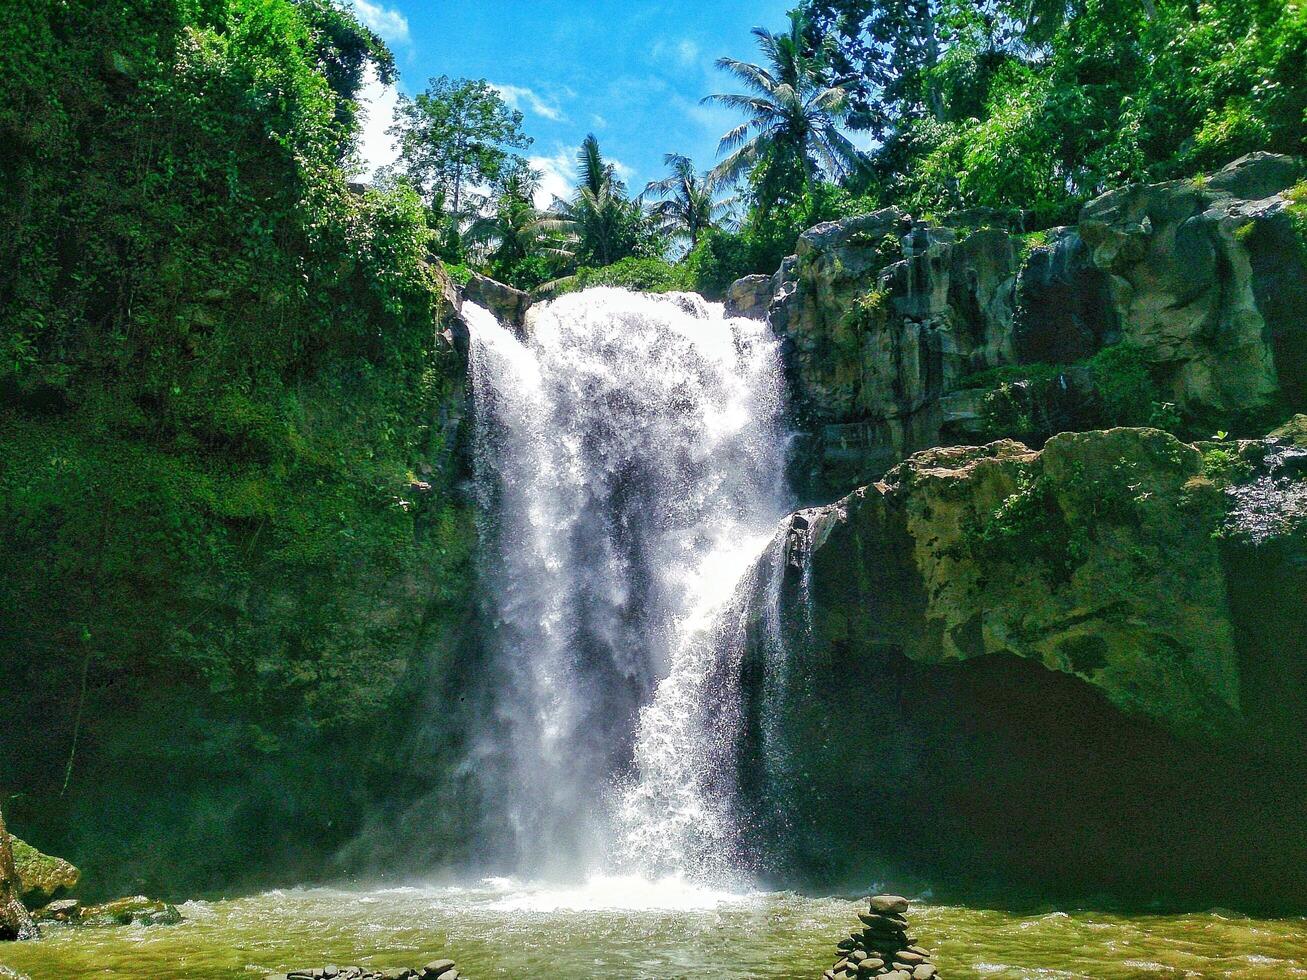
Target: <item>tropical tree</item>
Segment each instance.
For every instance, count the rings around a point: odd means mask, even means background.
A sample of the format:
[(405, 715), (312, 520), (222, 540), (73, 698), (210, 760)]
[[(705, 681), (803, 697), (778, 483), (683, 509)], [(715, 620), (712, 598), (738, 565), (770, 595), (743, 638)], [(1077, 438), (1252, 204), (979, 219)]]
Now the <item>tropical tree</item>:
[(642, 197), (656, 199), (648, 213), (658, 228), (670, 237), (687, 239), (692, 250), (704, 232), (720, 227), (725, 223), (735, 203), (735, 198), (720, 200), (716, 198), (716, 182), (711, 174), (700, 176), (689, 157), (669, 152), (664, 158), (670, 172), (666, 178), (648, 183)]
[(523, 113), (507, 106), (499, 92), (483, 80), (455, 79), (444, 76), (431, 79), (427, 89), (412, 99), (401, 96), (396, 111), (396, 123), (387, 131), (398, 139), (399, 151), (398, 169), (436, 210), (447, 211), (457, 219), (472, 210), (467, 199), (471, 188), (496, 185), (508, 167), (521, 160), (511, 150), (527, 148), (533, 141), (522, 133)]
[[(940, 25), (943, 0), (807, 0), (801, 7), (810, 46), (823, 48), (833, 72), (846, 79), (852, 109), (848, 121), (856, 128), (870, 130), (879, 138), (904, 121), (928, 115), (940, 120), (946, 110), (934, 71), (940, 60), (942, 43)], [(1033, 0), (1051, 7), (1060, 0)]]
[(639, 203), (628, 198), (625, 183), (619, 179), (614, 165), (604, 159), (596, 137), (592, 133), (584, 139), (578, 155), (578, 186), (571, 200), (554, 199), (553, 209), (559, 218), (569, 223), (577, 238), (577, 260), (583, 264), (605, 266), (636, 253), (647, 236), (645, 219)]
[(715, 180), (732, 182), (747, 173), (751, 175), (761, 202), (774, 199), (784, 187), (798, 181), (804, 186), (823, 175), (839, 179), (856, 169), (862, 155), (840, 130), (850, 108), (847, 83), (829, 78), (829, 61), (825, 45), (811, 45), (807, 19), (801, 11), (791, 12), (789, 32), (778, 35), (758, 26), (752, 32), (766, 61), (766, 66), (722, 57), (715, 65), (733, 76), (747, 88), (747, 93), (710, 95), (703, 100), (745, 112), (750, 118), (723, 136), (718, 151), (727, 155), (712, 172)]
[[(549, 274), (573, 258), (575, 238), (573, 222), (554, 212), (537, 208), (533, 201), (539, 189), (540, 173), (523, 164), (511, 166), (501, 181), (492, 212), (473, 220), (463, 240), (472, 247), (484, 249), (491, 272), (496, 277), (520, 286), (534, 287), (549, 278)], [(523, 268), (524, 264), (532, 266), (529, 271)], [(518, 281), (524, 277), (530, 281)]]

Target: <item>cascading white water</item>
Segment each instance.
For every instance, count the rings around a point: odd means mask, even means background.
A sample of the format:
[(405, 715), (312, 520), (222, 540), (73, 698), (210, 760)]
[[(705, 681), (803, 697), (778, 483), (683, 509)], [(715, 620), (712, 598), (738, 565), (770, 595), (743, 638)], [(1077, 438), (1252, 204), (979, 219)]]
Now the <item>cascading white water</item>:
[(761, 322), (726, 317), (722, 308), (691, 295), (653, 296), (597, 288), (535, 308), (524, 342), (475, 305), (466, 305), (475, 411), (477, 480), (484, 515), (482, 567), (493, 633), (494, 717), (477, 749), (478, 768), (488, 780), (486, 805), (506, 815), (512, 826), (516, 869), (549, 877), (580, 873), (602, 866), (649, 876), (721, 869), (730, 851), (728, 744), (738, 724), (738, 706), (714, 688), (743, 627), (741, 588), (789, 505), (784, 477), (783, 385), (777, 340)]

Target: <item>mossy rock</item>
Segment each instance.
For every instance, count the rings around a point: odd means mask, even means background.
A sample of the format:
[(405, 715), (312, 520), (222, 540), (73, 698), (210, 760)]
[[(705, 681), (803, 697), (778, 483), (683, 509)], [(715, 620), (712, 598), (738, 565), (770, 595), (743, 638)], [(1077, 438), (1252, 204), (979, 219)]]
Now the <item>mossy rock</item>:
[(1307, 414), (1297, 414), (1282, 425), (1270, 432), (1268, 437), (1272, 439), (1281, 439), (1289, 441), (1298, 446), (1307, 446)]
[(137, 925), (170, 925), (180, 923), (183, 918), (177, 908), (171, 904), (141, 896), (133, 896), (82, 909), (78, 924), (89, 926)]
[(66, 860), (45, 854), (16, 837), (11, 837), (16, 870), (19, 878), (21, 898), (30, 909), (46, 905), (55, 898), (75, 888), (80, 879), (80, 871)]

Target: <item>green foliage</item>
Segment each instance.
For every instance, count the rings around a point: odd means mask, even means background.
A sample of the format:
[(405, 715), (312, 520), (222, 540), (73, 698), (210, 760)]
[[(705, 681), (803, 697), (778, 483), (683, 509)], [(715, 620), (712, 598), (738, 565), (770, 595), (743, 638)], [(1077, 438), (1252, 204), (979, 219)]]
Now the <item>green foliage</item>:
[(510, 164), (520, 159), (510, 151), (528, 147), (532, 141), (522, 133), (523, 114), (507, 106), (500, 92), (484, 80), (452, 79), (444, 75), (430, 80), (427, 89), (412, 98), (400, 95), (395, 122), (389, 131), (396, 138), (400, 153), (397, 168), (437, 211), (447, 211), (456, 217), (475, 210), (475, 201), (469, 199), (470, 188), (497, 184)]
[(748, 173), (764, 201), (782, 200), (788, 192), (816, 183), (821, 177), (840, 178), (857, 169), (861, 161), (859, 152), (840, 130), (850, 105), (844, 82), (831, 82), (826, 46), (810, 44), (808, 17), (799, 8), (789, 14), (789, 31), (778, 35), (758, 26), (752, 31), (766, 63), (759, 65), (722, 57), (715, 64), (742, 85), (746, 93), (712, 95), (703, 101), (745, 112), (748, 119), (722, 137), (719, 150), (727, 154), (714, 171), (715, 178), (730, 182)]
[(474, 271), (465, 264), (447, 262), (442, 264), (446, 272), (452, 281), (465, 286), (470, 280)]
[(1049, 233), (1045, 231), (1037, 231), (1017, 236), (1018, 246), (1018, 256), (1019, 264), (1023, 266), (1027, 263), (1034, 252), (1041, 249), (1048, 249), (1051, 245), (1051, 239)]
[(657, 292), (692, 291), (695, 285), (685, 265), (673, 265), (660, 258), (628, 257), (610, 265), (598, 268), (582, 267), (577, 274), (569, 289), (582, 289), (597, 286), (610, 286), (626, 288), (634, 291)]
[(1251, 475), (1252, 467), (1241, 458), (1236, 447), (1224, 448), (1213, 447), (1202, 451), (1202, 471), (1204, 476), (1221, 486), (1240, 482)]
[(573, 197), (567, 201), (555, 201), (554, 211), (558, 219), (566, 224), (575, 236), (576, 244), (573, 253), (579, 266), (601, 267), (634, 256), (653, 257), (662, 255), (665, 242), (644, 213), (638, 201), (629, 199), (625, 185), (618, 177), (614, 166), (604, 159), (596, 137), (592, 133), (584, 140), (578, 155), (579, 184)]
[[(1283, 194), (1289, 201), (1287, 208), (1301, 252), (1307, 258), (1307, 181), (1301, 181)], [(1239, 228), (1240, 233), (1246, 228), (1256, 228), (1255, 223)]]
[(1017, 476), (1017, 489), (989, 513), (977, 516), (963, 527), (962, 544), (969, 558), (985, 569), (998, 562), (1019, 565), (1037, 564), (1046, 570), (1053, 582), (1065, 582), (1087, 552), (1087, 543), (1083, 532), (1076, 534), (1068, 524), (1051, 482), (1046, 477), (1024, 470)]
[[(354, 192), (347, 181), (357, 87), (367, 63), (388, 76), (390, 54), (345, 11), (306, 0), (153, 0), (123, 5), (74, 0), (53, 4), (22, 1), (0, 23), (8, 57), (0, 62), (0, 174), (9, 190), (0, 207), (0, 617), (6, 660), (0, 693), (24, 742), (6, 755), (0, 781), (57, 795), (73, 727), (83, 721), (70, 799), (97, 779), (130, 782), (164, 771), (201, 795), (232, 771), (245, 779), (257, 758), (282, 757), (277, 771), (294, 780), (307, 747), (373, 725), (398, 695), (419, 644), (466, 592), (471, 523), (456, 498), (444, 408), (459, 390), (453, 355), (439, 346), (426, 207), (412, 190)], [(295, 805), (290, 784), (281, 798), (264, 801), (274, 816)], [(84, 713), (75, 684), (85, 666), (88, 680)], [(414, 490), (412, 472), (421, 472), (431, 491)]]
[(704, 235), (728, 222), (734, 199), (718, 200), (716, 194), (717, 182), (713, 175), (700, 175), (689, 158), (673, 153), (665, 155), (665, 162), (670, 171), (669, 177), (648, 183), (642, 198), (655, 200), (649, 211), (649, 218), (672, 240), (685, 239), (692, 250)]
[(1183, 434), (1188, 428), (1174, 403), (1167, 399), (1152, 372), (1137, 350), (1119, 343), (1105, 348), (1080, 365), (1035, 364), (1006, 366), (972, 374), (961, 381), (959, 387), (986, 390), (984, 402), (985, 434), (990, 438), (1014, 438), (1036, 447), (1058, 432), (1124, 426), (1148, 426)]
[(1078, 4), (1001, 2), (987, 7), (953, 0), (806, 0), (811, 45), (827, 51), (831, 76), (849, 80), (852, 122), (877, 136), (867, 184), (877, 198), (919, 211), (980, 207), (1032, 209), (1041, 224), (1066, 223), (1087, 198), (1129, 181), (1174, 178), (1217, 166), (1254, 149), (1301, 155), (1307, 146), (1307, 93), (1300, 81), (1307, 66), (1307, 8), (1290, 0), (1207, 0), (1201, 4), (1182, 0), (1089, 0)]
[(535, 206), (534, 199), (539, 187), (540, 174), (523, 165), (514, 165), (502, 175), (492, 211), (474, 219), (463, 238), (467, 245), (481, 247), (491, 278), (528, 290), (551, 280), (573, 259), (576, 239), (574, 222), (549, 211), (542, 211)]
[(856, 297), (846, 317), (850, 326), (861, 332), (883, 323), (889, 311), (890, 301), (890, 294), (888, 290), (878, 286), (870, 289)]
[(968, 387), (991, 387), (984, 399), (985, 432), (990, 438), (1014, 438), (1036, 447), (1058, 432), (1085, 428), (1093, 410), (1084, 393), (1071, 390), (1064, 369), (1055, 365), (1030, 365), (987, 372), (984, 378), (968, 379)]
[(714, 231), (703, 236), (695, 247), (687, 253), (682, 262), (694, 289), (711, 299), (722, 299), (733, 282), (753, 272), (756, 264), (752, 260), (750, 245), (742, 234)]
[(1170, 431), (1180, 430), (1182, 421), (1175, 403), (1167, 399), (1138, 349), (1118, 343), (1101, 350), (1088, 361), (1105, 426), (1151, 426)]

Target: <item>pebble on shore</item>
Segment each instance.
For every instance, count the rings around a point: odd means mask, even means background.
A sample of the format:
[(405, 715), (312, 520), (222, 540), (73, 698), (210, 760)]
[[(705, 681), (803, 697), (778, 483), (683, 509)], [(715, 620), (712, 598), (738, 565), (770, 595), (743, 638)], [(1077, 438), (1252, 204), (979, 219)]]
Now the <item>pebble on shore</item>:
[(862, 929), (837, 943), (837, 962), (823, 973), (823, 980), (867, 980), (872, 977), (887, 980), (937, 980), (940, 976), (929, 951), (915, 944), (915, 940), (908, 935), (909, 924), (906, 915), (910, 906), (907, 898), (891, 895), (878, 895), (868, 898), (868, 912), (858, 913)]
[(459, 973), (453, 960), (441, 959), (432, 962), (421, 968), (406, 968), (392, 967), (382, 968), (355, 966), (342, 967), (331, 965), (315, 968), (305, 968), (295, 969), (283, 974), (268, 974), (264, 980), (468, 980)]

